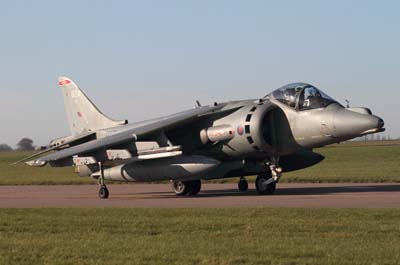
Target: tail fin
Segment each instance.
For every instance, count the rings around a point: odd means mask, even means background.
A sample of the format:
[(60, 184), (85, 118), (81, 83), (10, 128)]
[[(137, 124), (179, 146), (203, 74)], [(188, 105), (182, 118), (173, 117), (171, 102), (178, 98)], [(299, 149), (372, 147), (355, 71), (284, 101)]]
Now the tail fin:
[(72, 134), (75, 135), (90, 131), (112, 127), (125, 124), (128, 122), (126, 121), (116, 121), (109, 118), (105, 116), (75, 83), (70, 79), (66, 77), (59, 77), (59, 85), (62, 90), (64, 98), (65, 109), (67, 116), (68, 121)]

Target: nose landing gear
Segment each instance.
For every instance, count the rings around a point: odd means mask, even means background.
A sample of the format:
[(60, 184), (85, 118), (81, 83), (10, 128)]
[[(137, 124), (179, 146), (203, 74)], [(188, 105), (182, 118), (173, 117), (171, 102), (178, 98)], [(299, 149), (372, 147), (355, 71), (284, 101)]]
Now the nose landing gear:
[(264, 172), (266, 173), (259, 174), (256, 179), (255, 183), (258, 194), (263, 195), (270, 195), (274, 193), (276, 188), (276, 182), (272, 177), (271, 172)]
[(258, 175), (255, 183), (257, 192), (261, 195), (270, 195), (274, 193), (276, 189), (276, 183), (280, 181), (279, 180), (282, 175), (282, 168), (278, 166), (278, 162), (279, 158), (272, 158), (270, 162), (267, 163), (268, 170), (265, 172)]

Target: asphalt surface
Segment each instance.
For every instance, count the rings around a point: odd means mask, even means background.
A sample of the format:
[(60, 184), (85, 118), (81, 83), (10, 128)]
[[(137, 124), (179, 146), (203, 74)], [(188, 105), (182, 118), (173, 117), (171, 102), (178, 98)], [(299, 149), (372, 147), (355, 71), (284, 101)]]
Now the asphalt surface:
[(102, 200), (97, 197), (98, 185), (88, 185), (12, 186), (0, 186), (0, 208), (77, 207), (121, 207), (148, 207), (171, 208), (181, 208), (202, 207), (206, 208), (227, 207), (274, 207), (329, 208), (400, 208), (400, 184), (388, 183), (382, 184), (368, 183), (366, 184), (279, 184), (275, 194), (271, 196), (259, 196), (253, 188), (244, 193), (237, 191), (237, 184), (204, 184), (200, 193), (194, 197), (176, 197), (168, 184), (148, 184), (108, 185), (110, 192), (110, 199)]

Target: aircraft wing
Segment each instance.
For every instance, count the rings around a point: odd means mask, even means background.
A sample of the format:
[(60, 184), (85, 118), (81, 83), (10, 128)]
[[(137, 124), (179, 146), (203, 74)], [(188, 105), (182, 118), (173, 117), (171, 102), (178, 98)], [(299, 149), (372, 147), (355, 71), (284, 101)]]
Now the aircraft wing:
[[(76, 136), (66, 137), (65, 137), (61, 140), (59, 144), (55, 145), (56, 144), (52, 145), (50, 144), (47, 148), (22, 159), (11, 164), (13, 164), (13, 165), (30, 160), (31, 159), (52, 151), (59, 150), (75, 144), (81, 140), (85, 140), (84, 139), (95, 135), (97, 133), (93, 132), (89, 132), (87, 133), (81, 134)], [(52, 142), (55, 141), (54, 139)]]
[(121, 131), (109, 136), (91, 141), (54, 152), (27, 163), (32, 166), (43, 166), (48, 162), (65, 159), (69, 158), (73, 156), (92, 152), (129, 142), (133, 142), (142, 137), (155, 132), (169, 129), (173, 127), (182, 125), (199, 119), (205, 116), (231, 111), (232, 112), (242, 107), (241, 105), (234, 108), (224, 109), (222, 108), (227, 104), (221, 104), (216, 106), (206, 106), (175, 114), (143, 124), (141, 123), (137, 125), (125, 125), (126, 128), (122, 127)]

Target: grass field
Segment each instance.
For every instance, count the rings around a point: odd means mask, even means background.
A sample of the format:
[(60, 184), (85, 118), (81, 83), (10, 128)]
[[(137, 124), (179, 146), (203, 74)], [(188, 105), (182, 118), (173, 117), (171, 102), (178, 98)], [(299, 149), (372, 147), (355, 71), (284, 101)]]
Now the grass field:
[(85, 184), (94, 182), (89, 178), (82, 178), (75, 174), (73, 167), (55, 168), (48, 166), (40, 168), (33, 168), (26, 165), (24, 163), (16, 165), (11, 165), (12, 163), (32, 154), (31, 152), (0, 152), (0, 185), (17, 184)]
[[(281, 180), (283, 182), (400, 182), (400, 141), (391, 141), (389, 142), (353, 142), (316, 149), (315, 151), (320, 153), (326, 157), (324, 161), (313, 167), (303, 170), (292, 172), (285, 174)], [(22, 164), (20, 165), (10, 166), (11, 163), (29, 155), (31, 153), (21, 152), (5, 152), (0, 154), (0, 185), (11, 184), (79, 184), (94, 183), (90, 178), (83, 178), (79, 177), (73, 172), (73, 168), (52, 168), (48, 167), (40, 168), (32, 168)], [(226, 179), (221, 181), (225, 182), (238, 180)]]
[(0, 264), (236, 264), (363, 264), (400, 264), (400, 210), (386, 210), (280, 209), (258, 208), (260, 209), (18, 209), (0, 209)]
[(327, 147), (314, 150), (325, 156), (325, 160), (315, 166), (299, 171), (292, 172), (285, 174), (282, 180), (289, 182), (400, 182), (400, 145), (367, 145), (360, 143), (352, 143), (348, 144), (334, 145)]

